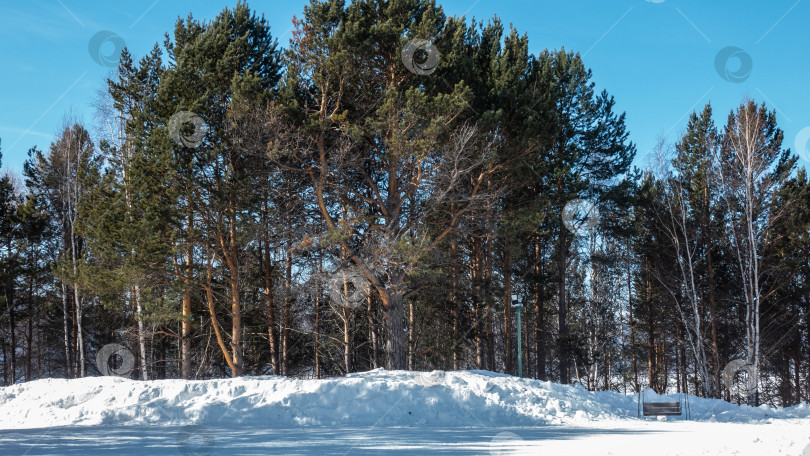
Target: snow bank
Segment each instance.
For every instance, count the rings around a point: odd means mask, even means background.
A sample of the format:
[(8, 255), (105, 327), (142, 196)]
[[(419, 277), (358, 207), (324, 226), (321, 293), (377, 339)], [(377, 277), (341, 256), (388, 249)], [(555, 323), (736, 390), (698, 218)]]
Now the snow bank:
[[(427, 374), (377, 369), (344, 377), (319, 380), (300, 380), (271, 376), (199, 381), (165, 380), (143, 382), (113, 377), (95, 377), (71, 380), (49, 379), (20, 384), (0, 389), (0, 430), (73, 425), (182, 425), (193, 424), (223, 426), (237, 425), (294, 427), (303, 426), (435, 426), (447, 427), (485, 426), (533, 426), (551, 424), (583, 424), (595, 421), (636, 419), (638, 396), (607, 392), (590, 392), (579, 386), (568, 386), (481, 371), (436, 372)], [(692, 419), (727, 422), (762, 422), (810, 417), (810, 407), (803, 405), (785, 409), (739, 407), (722, 401), (690, 397)], [(655, 393), (646, 391), (646, 400), (656, 400)]]

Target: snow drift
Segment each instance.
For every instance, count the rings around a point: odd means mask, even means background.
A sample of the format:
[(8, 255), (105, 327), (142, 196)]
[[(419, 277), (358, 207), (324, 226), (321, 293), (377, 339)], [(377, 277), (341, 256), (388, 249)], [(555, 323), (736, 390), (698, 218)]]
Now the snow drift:
[[(0, 428), (13, 429), (76, 425), (183, 425), (192, 424), (222, 426), (239, 425), (292, 427), (307, 426), (436, 426), (444, 427), (533, 426), (552, 424), (583, 424), (591, 422), (636, 419), (638, 396), (609, 392), (590, 392), (579, 386), (569, 386), (481, 371), (466, 371), (419, 373), (378, 370), (319, 380), (301, 380), (273, 376), (197, 381), (172, 380), (138, 381), (114, 377), (95, 377), (69, 380), (49, 379), (0, 388)], [(690, 397), (692, 420), (725, 422), (763, 422), (810, 417), (810, 408), (806, 404), (784, 409), (740, 407), (722, 401)], [(646, 400), (657, 400), (653, 391), (646, 391)]]

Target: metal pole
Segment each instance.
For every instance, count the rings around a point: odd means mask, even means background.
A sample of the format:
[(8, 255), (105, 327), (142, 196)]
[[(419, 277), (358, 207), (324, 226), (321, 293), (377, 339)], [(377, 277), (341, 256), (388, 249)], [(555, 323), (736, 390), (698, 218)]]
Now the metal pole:
[(517, 317), (518, 327), (517, 331), (518, 347), (518, 367), (519, 377), (522, 378), (522, 366), (523, 362), (522, 355), (522, 341), (521, 332), (522, 326), (521, 319), (521, 315), (522, 305), (517, 308)]

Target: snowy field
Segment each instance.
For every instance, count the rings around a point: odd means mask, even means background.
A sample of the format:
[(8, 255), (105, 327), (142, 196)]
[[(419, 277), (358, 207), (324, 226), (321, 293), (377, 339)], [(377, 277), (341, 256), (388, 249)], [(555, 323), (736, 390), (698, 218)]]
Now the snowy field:
[[(132, 381), (109, 376), (70, 380), (42, 380), (0, 389), (0, 455), (85, 454), (143, 455), (169, 454), (370, 455), (688, 455), (810, 455), (810, 406), (804, 405), (783, 409), (739, 407), (720, 401), (690, 397), (691, 421), (677, 417), (637, 419), (637, 396), (608, 392), (589, 392), (584, 389), (478, 371), (421, 374), (377, 370), (341, 378), (318, 380), (297, 380), (270, 376), (206, 381)], [(659, 399), (649, 391), (646, 401)]]

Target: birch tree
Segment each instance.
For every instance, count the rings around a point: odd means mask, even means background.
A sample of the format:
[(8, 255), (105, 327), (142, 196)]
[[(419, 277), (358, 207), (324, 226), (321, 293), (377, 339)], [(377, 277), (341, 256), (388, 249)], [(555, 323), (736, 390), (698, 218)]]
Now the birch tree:
[[(663, 144), (659, 142), (659, 181), (663, 183), (662, 188), (666, 212), (660, 219), (663, 230), (673, 247), (677, 266), (679, 289), (671, 289), (664, 280), (659, 280), (667, 289), (686, 329), (687, 341), (695, 357), (697, 373), (705, 392), (713, 396), (713, 383), (709, 374), (707, 359), (704, 343), (704, 331), (700, 309), (702, 305), (696, 268), (698, 259), (697, 254), (698, 245), (691, 217), (692, 211), (688, 204), (680, 176), (674, 173), (661, 151)], [(686, 306), (682, 301), (682, 297), (686, 297)]]
[(57, 224), (60, 235), (60, 251), (58, 261), (57, 276), (61, 282), (65, 322), (66, 344), (70, 341), (68, 320), (71, 304), (75, 315), (76, 328), (74, 342), (76, 356), (73, 360), (73, 375), (82, 377), (86, 375), (83, 327), (83, 300), (81, 294), (79, 274), (79, 265), (83, 252), (84, 241), (77, 233), (78, 207), (87, 191), (83, 174), (87, 172), (97, 158), (94, 145), (87, 130), (80, 124), (67, 119), (56, 140), (52, 143), (47, 155), (38, 151), (26, 164), (26, 176), (28, 184), (47, 201)]
[(765, 297), (765, 276), (773, 265), (769, 264), (767, 253), (774, 240), (774, 228), (790, 209), (789, 205), (778, 206), (774, 202), (779, 189), (790, 175), (795, 161), (790, 159), (789, 151), (781, 149), (783, 133), (776, 125), (775, 112), (767, 110), (764, 104), (759, 105), (750, 99), (729, 114), (721, 145), (717, 150), (716, 157), (720, 190), (729, 216), (728, 233), (745, 299), (745, 342), (744, 353), (749, 376), (747, 392), (749, 405), (759, 406), (759, 386), (761, 363), (761, 307)]

